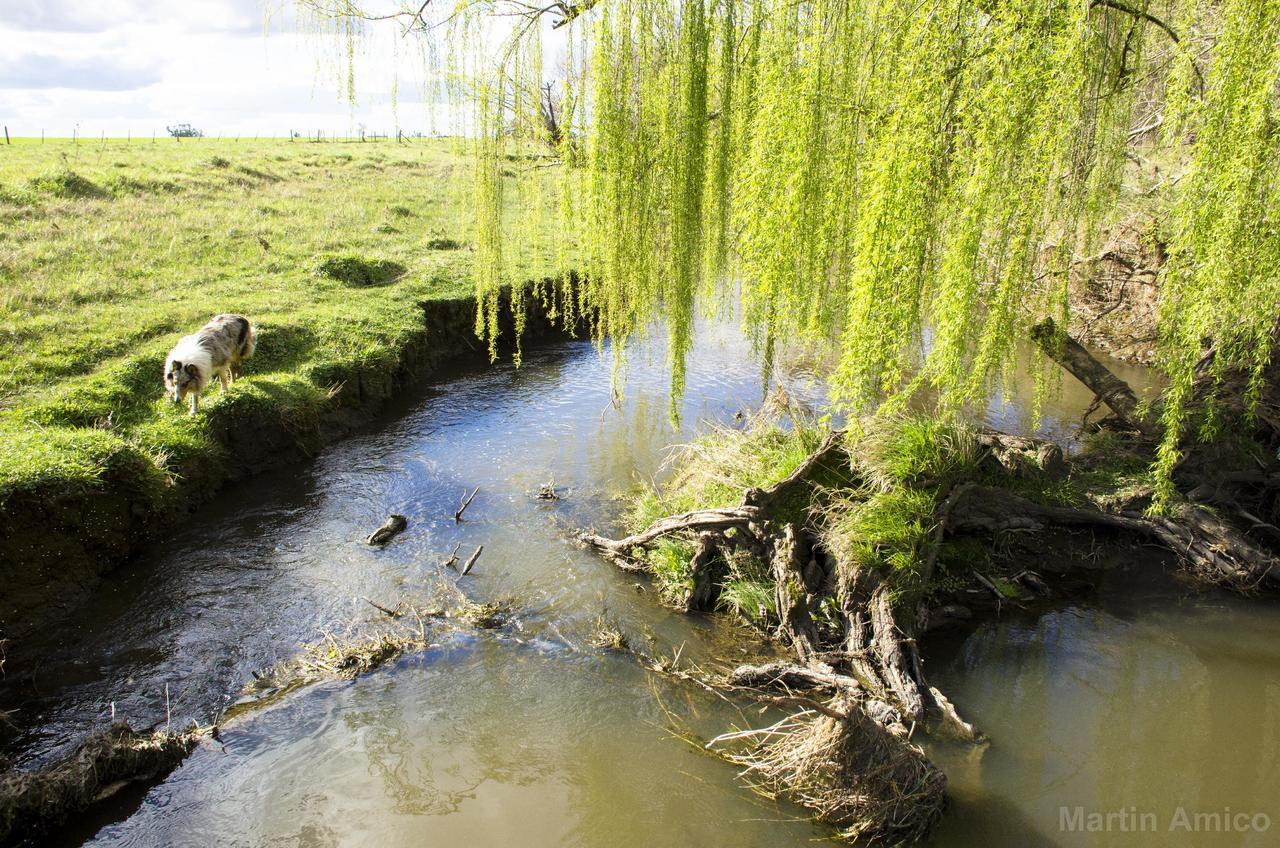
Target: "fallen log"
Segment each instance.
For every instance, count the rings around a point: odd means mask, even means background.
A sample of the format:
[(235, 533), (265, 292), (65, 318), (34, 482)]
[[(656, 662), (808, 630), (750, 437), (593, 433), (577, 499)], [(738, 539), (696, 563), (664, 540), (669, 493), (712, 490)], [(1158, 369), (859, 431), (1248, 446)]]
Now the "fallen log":
[(1100, 362), (1071, 335), (1059, 331), (1053, 319), (1047, 317), (1031, 329), (1031, 336), (1042, 352), (1069, 372), (1088, 388), (1126, 424), (1146, 436), (1152, 437), (1158, 434), (1158, 427), (1141, 413), (1139, 400), (1131, 387)]
[(96, 801), (104, 799), (130, 783), (157, 780), (172, 771), (189, 754), (206, 731), (195, 729), (179, 733), (134, 731), (125, 723), (117, 723), (107, 730), (92, 734), (70, 754), (39, 770), (11, 772), (0, 779), (0, 844), (39, 844), (41, 839)]

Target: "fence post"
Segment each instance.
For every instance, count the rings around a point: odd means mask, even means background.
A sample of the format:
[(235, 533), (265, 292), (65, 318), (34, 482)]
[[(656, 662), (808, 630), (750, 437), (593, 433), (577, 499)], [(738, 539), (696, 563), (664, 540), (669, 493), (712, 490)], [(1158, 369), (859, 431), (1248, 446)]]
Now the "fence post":
[(11, 143), (7, 126), (6, 124), (4, 127), (5, 140), (7, 145), (10, 145)]

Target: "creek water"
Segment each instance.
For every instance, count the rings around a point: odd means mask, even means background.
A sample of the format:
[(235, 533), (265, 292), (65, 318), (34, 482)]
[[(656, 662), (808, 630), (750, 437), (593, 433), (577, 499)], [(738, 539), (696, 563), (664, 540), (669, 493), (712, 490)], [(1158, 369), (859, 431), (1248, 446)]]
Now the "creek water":
[[(376, 426), (337, 445), (306, 467), (263, 475), (229, 490), (134, 563), (110, 575), (69, 626), (35, 636), (10, 656), (9, 699), (21, 708), (20, 765), (48, 759), (115, 715), (136, 725), (204, 723), (234, 701), (257, 672), (329, 633), (387, 625), (370, 602), (427, 604), (442, 581), (455, 582), (475, 601), (513, 598), (516, 621), (496, 630), (441, 630), (431, 644), (357, 680), (316, 683), (225, 725), (219, 744), (207, 740), (163, 782), (114, 800), (61, 835), (65, 844), (122, 845), (636, 846), (803, 845), (831, 835), (796, 808), (761, 799), (736, 782), (732, 766), (703, 755), (670, 731), (669, 713), (703, 736), (766, 720), (702, 692), (656, 680), (628, 658), (591, 647), (595, 622), (604, 612), (634, 638), (690, 660), (756, 655), (765, 646), (721, 617), (682, 615), (663, 607), (647, 584), (575, 546), (571, 533), (582, 526), (613, 527), (622, 489), (660, 473), (670, 446), (689, 439), (708, 419), (726, 423), (760, 403), (759, 366), (735, 330), (711, 323), (698, 335), (679, 432), (667, 423), (667, 377), (662, 362), (633, 357), (622, 404), (609, 404), (608, 363), (585, 343), (561, 343), (531, 351), (519, 371), (505, 365), (457, 373), (411, 391)], [(1276, 749), (1280, 723), (1280, 621), (1275, 608), (1188, 589), (1138, 563), (1106, 577), (1101, 593), (1035, 617), (1007, 614), (966, 634), (932, 636), (926, 658), (933, 681), (994, 738), (987, 749), (934, 749), (952, 779), (955, 808), (933, 842), (940, 846), (1099, 844), (1096, 836), (1061, 831), (1059, 807), (1152, 807), (1167, 825), (1177, 803), (1208, 812), (1224, 806), (1280, 817)], [(1132, 836), (1133, 845), (1268, 845), (1267, 834), (1229, 834), (1222, 842), (1164, 831)], [(1049, 410), (1041, 432), (1064, 435), (1090, 398), (1070, 385)], [(409, 529), (383, 550), (362, 541), (392, 511), (408, 516)], [(485, 550), (469, 577), (441, 570), (438, 563), (457, 545), (464, 557), (482, 543)], [(993, 402), (986, 415), (1005, 428), (1027, 428), (1016, 390), (1011, 404)], [(460, 524), (452, 518), (463, 490), (481, 487)], [(550, 479), (564, 497), (544, 503), (533, 494)], [(795, 393), (819, 399), (821, 391), (801, 379)]]

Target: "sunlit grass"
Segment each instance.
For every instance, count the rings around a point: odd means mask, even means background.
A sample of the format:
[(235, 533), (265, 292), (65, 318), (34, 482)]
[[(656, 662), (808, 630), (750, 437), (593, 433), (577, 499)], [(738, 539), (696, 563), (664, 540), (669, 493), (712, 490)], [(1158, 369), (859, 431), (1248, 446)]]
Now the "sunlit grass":
[[(228, 416), (255, 414), (306, 416), (325, 404), (333, 386), (361, 369), (393, 366), (405, 346), (423, 332), (419, 303), (469, 295), (472, 233), (465, 202), (471, 179), (470, 162), (447, 141), (332, 143), (168, 139), (82, 143), (23, 141), (0, 149), (0, 498), (13, 489), (52, 483), (91, 483), (103, 476), (104, 458), (127, 452), (172, 472), (185, 460), (211, 456)], [(161, 397), (160, 367), (171, 344), (218, 312), (246, 313), (259, 327), (258, 353), (231, 392), (211, 391), (194, 421)], [(552, 273), (550, 233), (547, 246), (513, 257), (513, 275), (538, 276)]]

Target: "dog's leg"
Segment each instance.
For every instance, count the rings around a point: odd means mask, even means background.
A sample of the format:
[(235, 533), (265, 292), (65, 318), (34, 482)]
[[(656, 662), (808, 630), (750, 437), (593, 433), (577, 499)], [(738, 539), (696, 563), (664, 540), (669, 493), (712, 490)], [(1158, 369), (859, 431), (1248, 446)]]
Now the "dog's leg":
[(192, 392), (191, 397), (189, 415), (193, 416), (198, 412), (199, 404), (199, 392)]
[(228, 388), (232, 381), (230, 371), (231, 370), (227, 369), (219, 373), (219, 379), (224, 393)]

